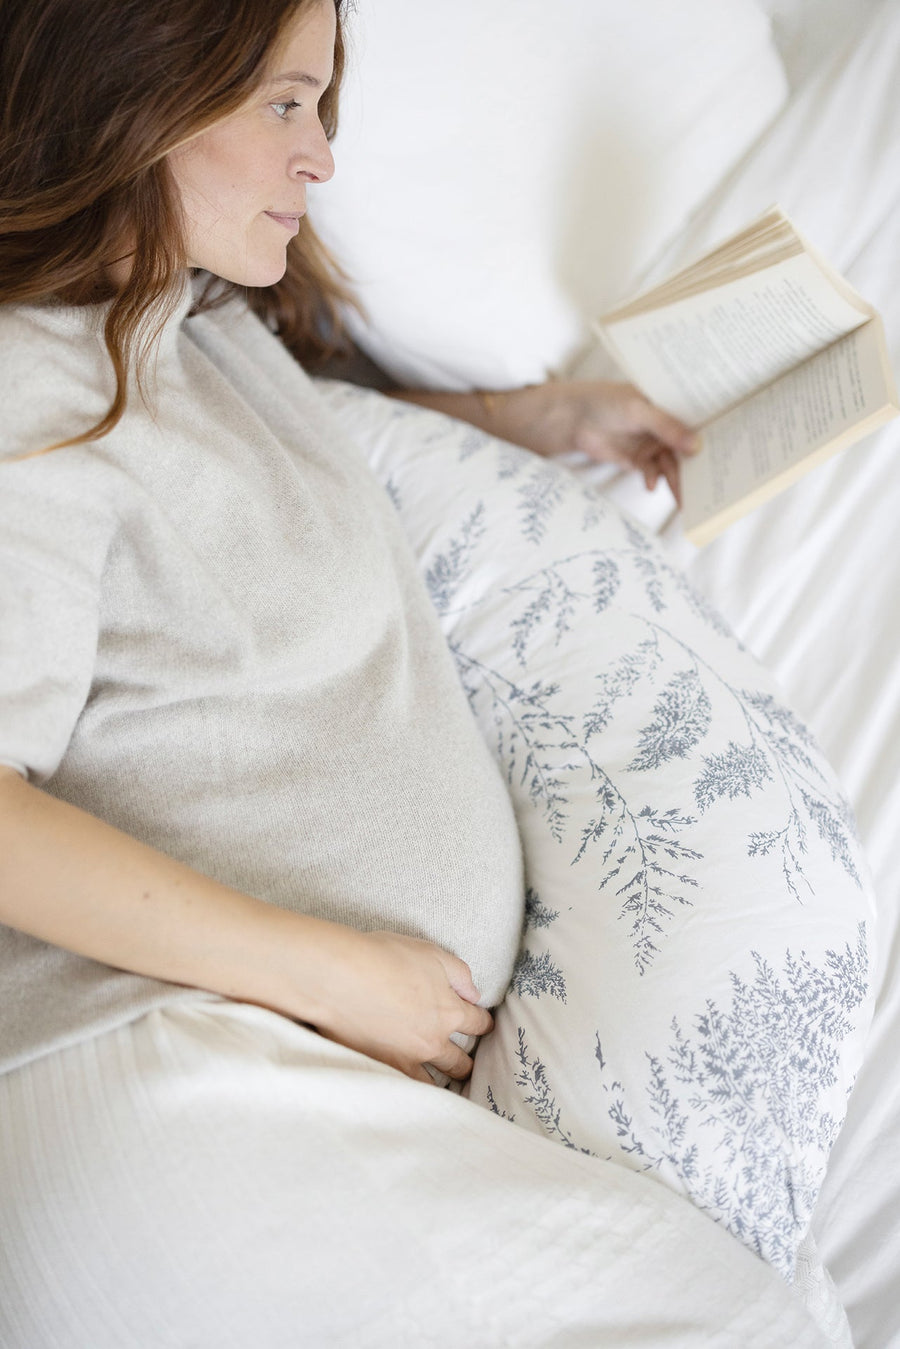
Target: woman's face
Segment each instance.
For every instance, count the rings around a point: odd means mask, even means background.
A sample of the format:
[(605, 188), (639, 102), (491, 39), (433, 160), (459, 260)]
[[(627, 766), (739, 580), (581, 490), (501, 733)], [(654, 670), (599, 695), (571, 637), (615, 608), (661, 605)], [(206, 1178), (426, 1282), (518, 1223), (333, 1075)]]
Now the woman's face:
[(238, 284), (257, 287), (275, 284), (286, 269), (286, 246), (299, 229), (299, 219), (306, 211), (306, 183), (326, 181), (333, 174), (333, 159), (316, 107), (332, 76), (336, 21), (333, 0), (318, 0), (294, 18), (278, 51), (272, 76), (244, 107), (170, 153), (168, 161), (182, 200), (189, 263)]

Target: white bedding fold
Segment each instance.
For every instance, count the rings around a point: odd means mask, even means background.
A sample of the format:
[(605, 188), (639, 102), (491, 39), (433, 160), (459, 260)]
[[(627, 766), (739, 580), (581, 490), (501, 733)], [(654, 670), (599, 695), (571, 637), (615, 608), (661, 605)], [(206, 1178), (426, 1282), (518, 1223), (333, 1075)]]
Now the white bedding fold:
[(10, 1142), (0, 1162), (1, 1343), (31, 1349), (145, 1349), (147, 1345), (215, 1345), (217, 1349), (395, 1349), (399, 1346), (540, 1349), (817, 1349), (823, 1344), (800, 1302), (775, 1272), (692, 1206), (652, 1180), (537, 1138), (457, 1096), (420, 1084), (262, 1009), (200, 999), (154, 1011), (139, 1021), (31, 1063), (0, 1078), (0, 1115)]

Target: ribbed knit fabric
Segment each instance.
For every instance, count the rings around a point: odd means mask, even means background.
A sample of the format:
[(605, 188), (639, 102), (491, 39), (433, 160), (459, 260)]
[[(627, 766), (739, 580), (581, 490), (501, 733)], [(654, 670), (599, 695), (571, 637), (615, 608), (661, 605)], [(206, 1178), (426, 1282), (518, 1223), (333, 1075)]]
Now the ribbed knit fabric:
[[(25, 460), (12, 459), (88, 427), (108, 406), (113, 381), (100, 336), (103, 308), (0, 308), (0, 385), (4, 412), (0, 472), (0, 756), (41, 786), (211, 876), (281, 906), (367, 928), (385, 927), (430, 938), (467, 960), (487, 1003), (498, 1001), (510, 974), (521, 925), (521, 860), (506, 789), (472, 718), (425, 591), (389, 500), (358, 453), (332, 425), (309, 379), (262, 324), (238, 305), (187, 320), (187, 293), (162, 334), (148, 406), (134, 392), (124, 420), (101, 441)], [(133, 1017), (153, 1005), (186, 995), (174, 986), (123, 974), (0, 927), (0, 1054), (5, 1067)]]
[(215, 1001), (169, 1006), (0, 1076), (0, 1343), (7, 1349), (457, 1349), (826, 1349), (801, 1302), (776, 1273), (705, 1215), (652, 1178), (539, 1137), (452, 1093), (433, 1089), (258, 1007)]

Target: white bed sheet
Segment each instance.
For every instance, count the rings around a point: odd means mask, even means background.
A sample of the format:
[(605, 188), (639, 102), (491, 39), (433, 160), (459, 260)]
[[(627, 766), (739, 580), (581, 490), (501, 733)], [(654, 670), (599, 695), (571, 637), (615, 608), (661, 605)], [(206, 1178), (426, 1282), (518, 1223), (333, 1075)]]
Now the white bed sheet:
[[(896, 421), (736, 525), (698, 554), (684, 539), (663, 490), (648, 498), (633, 481), (616, 477), (607, 484), (612, 497), (656, 528), (747, 644), (779, 676), (790, 701), (814, 728), (852, 800), (875, 879), (879, 903), (879, 997), (867, 1060), (851, 1097), (848, 1119), (834, 1152), (814, 1224), (815, 1236), (848, 1311), (857, 1349), (900, 1348), (900, 1074), (895, 1047), (900, 1041), (900, 682), (900, 422)], [(894, 370), (900, 370), (900, 8), (896, 0), (770, 0), (795, 88), (778, 120), (647, 277), (658, 279), (777, 200), (885, 317)], [(579, 364), (580, 371), (605, 369), (595, 352)]]

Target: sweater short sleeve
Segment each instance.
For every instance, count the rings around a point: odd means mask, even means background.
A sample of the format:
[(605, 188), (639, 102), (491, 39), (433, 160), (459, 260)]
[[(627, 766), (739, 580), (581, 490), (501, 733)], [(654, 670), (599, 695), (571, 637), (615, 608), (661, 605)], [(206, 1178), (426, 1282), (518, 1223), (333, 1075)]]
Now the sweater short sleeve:
[(57, 769), (90, 690), (98, 637), (100, 580), (113, 526), (110, 512), (93, 493), (96, 475), (86, 468), (84, 452), (62, 450), (25, 462), (0, 462), (0, 760), (40, 785)]

